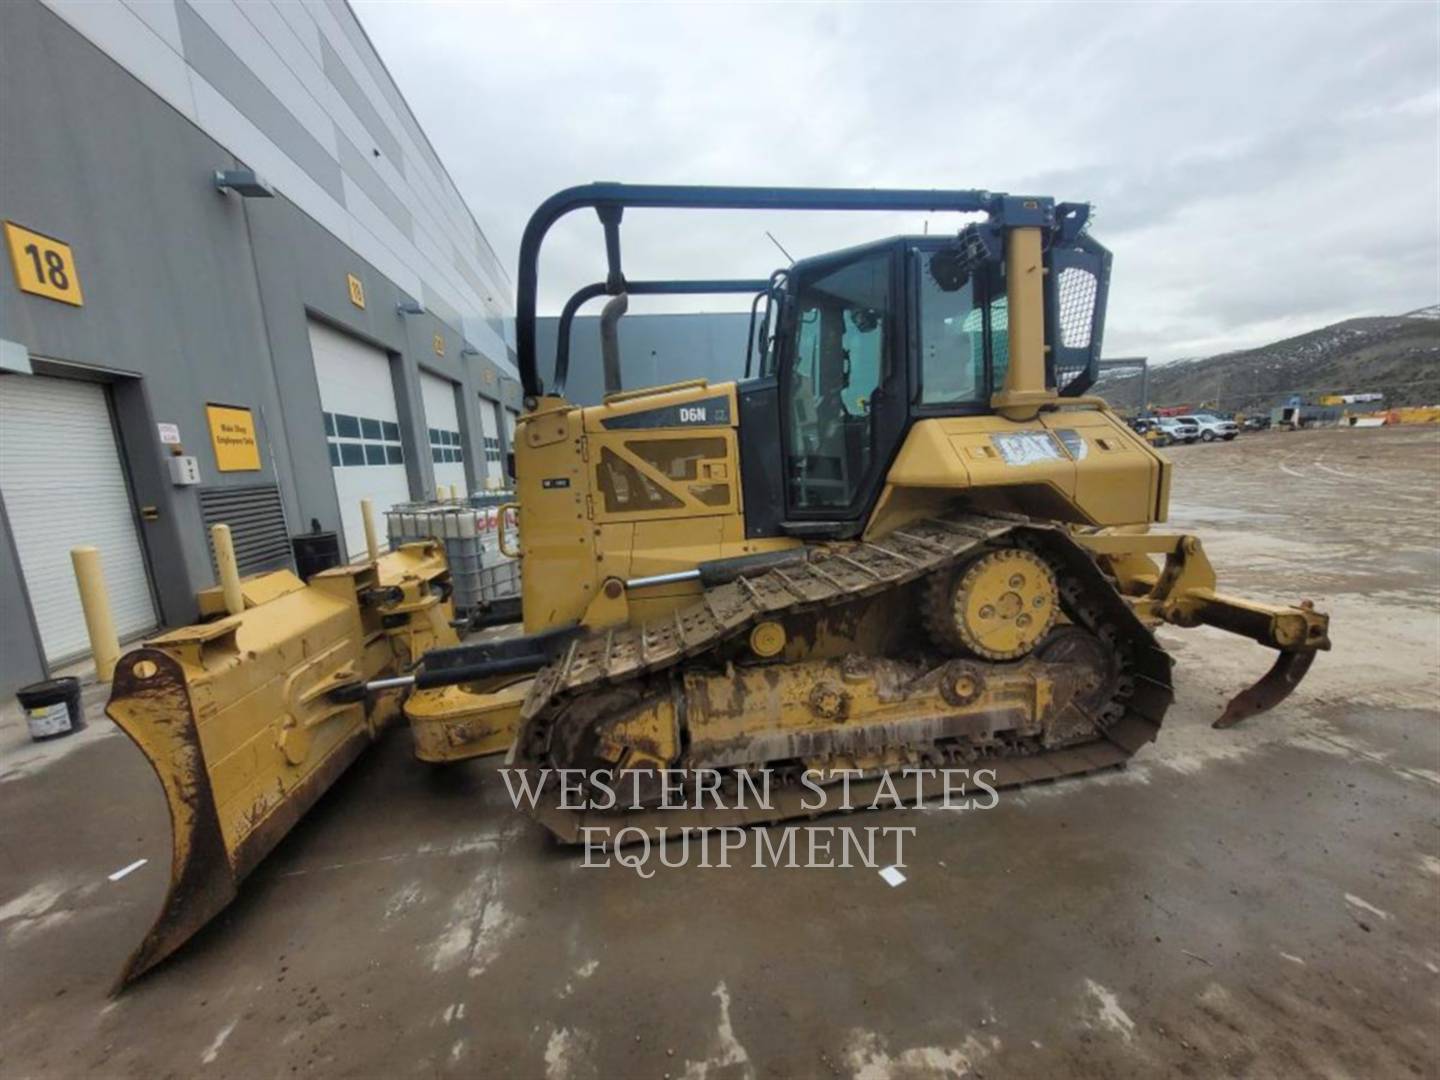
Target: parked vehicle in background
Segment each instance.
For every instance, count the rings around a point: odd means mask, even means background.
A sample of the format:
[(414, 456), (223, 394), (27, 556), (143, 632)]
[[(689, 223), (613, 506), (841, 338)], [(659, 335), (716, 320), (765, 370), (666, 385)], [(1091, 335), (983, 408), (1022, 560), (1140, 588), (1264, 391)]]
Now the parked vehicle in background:
[(1192, 418), (1162, 417), (1156, 421), (1158, 426), (1169, 438), (1171, 442), (1183, 442), (1188, 444), (1196, 442), (1200, 437), (1200, 428)]
[(1269, 415), (1252, 415), (1246, 417), (1241, 425), (1241, 431), (1256, 431), (1269, 430), (1271, 423)]
[(1130, 419), (1129, 424), (1134, 431), (1149, 443), (1156, 446), (1168, 446), (1172, 441), (1171, 436), (1162, 429), (1155, 418), (1149, 417)]
[(1200, 441), (1211, 442), (1217, 439), (1232, 440), (1239, 434), (1239, 428), (1233, 420), (1223, 419), (1207, 413), (1201, 413), (1177, 417), (1178, 421), (1194, 423), (1198, 429)]

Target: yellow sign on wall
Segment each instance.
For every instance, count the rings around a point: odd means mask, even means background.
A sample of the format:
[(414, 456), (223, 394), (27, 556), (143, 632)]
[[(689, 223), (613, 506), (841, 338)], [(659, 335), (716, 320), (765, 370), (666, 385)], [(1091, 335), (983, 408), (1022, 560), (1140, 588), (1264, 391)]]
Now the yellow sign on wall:
[(347, 285), (350, 299), (353, 305), (361, 309), (365, 309), (365, 299), (363, 285), (359, 278), (352, 274), (347, 274)]
[(437, 333), (433, 335), (433, 349), (437, 356), (444, 356), (445, 352), (445, 340), (442, 334)]
[(210, 404), (205, 407), (218, 470), (222, 472), (237, 471), (256, 471), (262, 469), (252, 412), (246, 408)]
[(16, 282), (22, 291), (76, 306), (83, 306), (83, 297), (71, 250), (68, 244), (7, 221), (4, 226)]

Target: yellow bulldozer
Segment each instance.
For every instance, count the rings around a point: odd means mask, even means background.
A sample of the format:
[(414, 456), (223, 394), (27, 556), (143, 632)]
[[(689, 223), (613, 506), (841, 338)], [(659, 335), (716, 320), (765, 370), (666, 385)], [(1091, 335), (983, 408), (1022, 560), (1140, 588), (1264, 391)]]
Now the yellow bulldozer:
[[(573, 809), (551, 791), (529, 809), (562, 842), (605, 824), (642, 829), (761, 825), (808, 813), (802, 785), (844, 775), (855, 800), (895, 769), (984, 765), (998, 788), (1120, 765), (1156, 736), (1172, 697), (1171, 660), (1152, 633), (1157, 624), (1219, 626), (1279, 652), (1268, 673), (1232, 701), (1216, 726), (1227, 726), (1279, 703), (1328, 644), (1328, 620), (1308, 603), (1282, 608), (1223, 595), (1197, 537), (1151, 530), (1167, 516), (1171, 464), (1088, 390), (1098, 371), (1111, 256), (1087, 231), (1088, 205), (976, 191), (681, 187), (596, 184), (561, 191), (538, 208), (523, 236), (518, 271), (516, 346), (526, 405), (514, 438), (524, 628), (507, 636), (455, 637), (441, 546), (416, 544), (299, 582), (288, 575), (248, 580), (246, 599), (215, 620), (164, 635), (121, 659), (108, 710), (153, 763), (171, 807), (174, 839), (170, 895), (121, 981), (159, 962), (229, 901), (245, 876), (403, 704), (421, 759), (446, 762), (507, 750), (510, 768), (634, 778), (635, 801), (610, 809)], [(629, 281), (622, 268), (620, 226), (626, 210), (722, 209), (974, 212), (959, 234), (892, 238), (795, 262), (765, 280)], [(632, 294), (754, 291), (744, 379), (624, 388), (621, 317)], [(550, 386), (541, 380), (536, 337), (537, 268), (545, 232), (566, 213), (594, 209), (604, 232), (608, 274), (565, 306)], [(723, 787), (760, 768), (778, 778), (773, 799), (725, 810), (659, 811), (670, 771), (711, 771)], [(601, 326), (605, 398), (585, 408), (565, 400), (570, 320), (586, 298), (608, 296)]]

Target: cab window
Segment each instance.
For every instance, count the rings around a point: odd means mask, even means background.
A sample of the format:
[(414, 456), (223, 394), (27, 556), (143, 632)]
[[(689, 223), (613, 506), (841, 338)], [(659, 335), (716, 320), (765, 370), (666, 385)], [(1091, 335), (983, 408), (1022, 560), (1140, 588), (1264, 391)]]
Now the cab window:
[(975, 303), (975, 283), (972, 277), (956, 288), (943, 288), (939, 283), (946, 275), (932, 272), (931, 263), (938, 252), (920, 253), (919, 294), (919, 342), (921, 366), (921, 403), (938, 405), (981, 401), (986, 394), (983, 312)]
[(859, 496), (875, 455), (874, 407), (893, 346), (894, 320), (890, 297), (891, 252), (884, 251), (856, 259), (808, 281), (797, 282), (794, 294), (790, 370), (786, 379), (788, 472), (792, 507), (803, 509), (839, 509), (849, 507)]

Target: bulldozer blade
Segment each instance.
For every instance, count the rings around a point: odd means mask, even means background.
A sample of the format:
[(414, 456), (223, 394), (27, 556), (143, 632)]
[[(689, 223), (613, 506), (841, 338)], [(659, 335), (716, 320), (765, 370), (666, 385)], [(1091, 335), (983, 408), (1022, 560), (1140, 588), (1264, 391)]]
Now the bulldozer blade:
[(308, 585), (270, 597), (241, 613), (164, 633), (120, 658), (106, 712), (145, 755), (161, 784), (168, 805), (173, 838), (169, 885), (159, 916), (124, 968), (116, 990), (167, 957), (234, 899), (245, 878), (400, 711), (401, 701), (393, 694), (349, 696), (337, 691), (407, 669), (424, 650), (456, 642), (446, 620), (453, 613), (436, 588), (447, 583), (443, 551), (435, 545), (410, 545), (373, 563), (333, 568), (315, 576)]
[(1270, 669), (1254, 684), (1233, 697), (1222, 715), (1211, 725), (1217, 729), (1230, 728), (1246, 719), (1271, 709), (1287, 698), (1303, 679), (1315, 659), (1315, 649), (1280, 652)]
[[(225, 852), (212, 792), (194, 724), (189, 694), (180, 665), (160, 651), (143, 649), (128, 655), (115, 671), (109, 715), (144, 753), (163, 787), (171, 818), (172, 855), (170, 879), (161, 914), (128, 960), (115, 985), (115, 991), (169, 955), (236, 896), (237, 881)], [(149, 664), (155, 669), (150, 678), (138, 678), (136, 671), (147, 674)]]
[[(143, 648), (127, 654), (117, 668), (107, 713), (143, 752), (163, 787), (171, 819), (172, 851), (169, 885), (159, 916), (126, 963), (114, 987), (115, 992), (169, 956), (234, 899), (241, 881), (272, 849), (373, 739), (373, 727), (365, 720), (363, 704), (355, 703), (349, 729), (303, 775), (286, 784), (277, 776), (271, 793), (223, 822), (210, 763), (203, 748), (194, 704), (183, 666), (162, 650)], [(274, 718), (258, 718), (267, 728)]]

